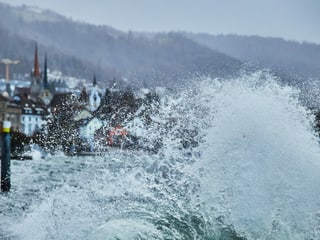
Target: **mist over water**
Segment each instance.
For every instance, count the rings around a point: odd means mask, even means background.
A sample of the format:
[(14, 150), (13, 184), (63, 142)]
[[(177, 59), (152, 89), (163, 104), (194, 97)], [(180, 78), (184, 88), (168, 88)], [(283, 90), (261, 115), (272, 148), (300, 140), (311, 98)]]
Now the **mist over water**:
[(92, 157), (67, 157), (62, 155), (22, 162), (13, 161), (12, 172), (13, 191), (8, 194), (0, 194), (0, 238), (15, 239), (243, 239), (320, 239), (320, 188), (320, 147), (312, 127), (313, 115), (299, 103), (299, 92), (292, 88), (279, 85), (272, 75), (261, 71), (234, 79), (222, 80), (201, 78), (191, 88), (173, 93), (164, 89), (158, 90), (161, 100), (152, 113), (153, 123), (147, 128), (136, 118), (126, 123), (129, 132), (155, 139), (161, 139), (162, 147), (158, 153), (112, 149), (105, 155)]

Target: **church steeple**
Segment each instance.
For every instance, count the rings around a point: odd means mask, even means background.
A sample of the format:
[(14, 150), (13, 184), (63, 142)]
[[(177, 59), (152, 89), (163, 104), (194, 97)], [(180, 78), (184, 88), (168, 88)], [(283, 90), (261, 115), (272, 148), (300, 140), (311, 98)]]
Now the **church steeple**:
[(47, 56), (45, 55), (44, 65), (43, 80), (43, 86), (44, 90), (48, 90), (49, 88), (48, 82), (47, 67)]
[(38, 78), (40, 77), (40, 70), (38, 58), (38, 51), (37, 44), (36, 42), (35, 47), (34, 63), (33, 76), (33, 77)]
[(44, 63), (44, 67), (42, 75), (42, 83), (41, 81), (38, 85), (38, 95), (43, 101), (46, 105), (49, 105), (53, 97), (53, 95), (51, 91), (55, 91), (51, 89), (50, 88), (48, 80), (48, 76), (47, 61), (47, 56), (45, 53)]
[(37, 43), (35, 43), (34, 62), (33, 70), (31, 76), (31, 84), (30, 89), (31, 97), (33, 98), (37, 98), (40, 94), (40, 93), (42, 86), (42, 78), (39, 65), (38, 54), (38, 50)]
[(93, 82), (93, 86), (94, 88), (97, 84), (96, 77), (94, 74)]
[(91, 112), (96, 111), (99, 106), (100, 106), (101, 102), (101, 95), (99, 90), (97, 86), (97, 82), (95, 74), (93, 80), (93, 85), (91, 89), (91, 91), (89, 97), (89, 108)]

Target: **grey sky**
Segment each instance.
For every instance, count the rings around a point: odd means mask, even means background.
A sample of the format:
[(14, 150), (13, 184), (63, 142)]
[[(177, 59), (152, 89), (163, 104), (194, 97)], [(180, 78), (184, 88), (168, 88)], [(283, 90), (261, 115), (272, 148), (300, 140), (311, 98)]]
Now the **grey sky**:
[(320, 43), (320, 0), (0, 0), (0, 1), (16, 5), (32, 5), (53, 10), (66, 16), (74, 19), (96, 24), (103, 24), (111, 26), (117, 29), (126, 31), (130, 30), (137, 31), (163, 31), (180, 30), (196, 32), (205, 32), (215, 34), (226, 33), (235, 33), (243, 35), (255, 35), (281, 37), (292, 40), (305, 41)]

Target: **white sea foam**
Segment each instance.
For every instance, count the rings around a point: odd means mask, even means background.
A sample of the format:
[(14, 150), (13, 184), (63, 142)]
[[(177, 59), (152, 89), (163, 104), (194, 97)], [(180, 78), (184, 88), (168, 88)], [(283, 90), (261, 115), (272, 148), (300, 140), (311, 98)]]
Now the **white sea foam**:
[(210, 85), (206, 87), (207, 91), (215, 91), (209, 104), (215, 113), (212, 125), (207, 131), (206, 144), (204, 148), (202, 160), (197, 163), (204, 169), (205, 175), (201, 180), (203, 199), (209, 212), (217, 217), (223, 215), (226, 223), (234, 225), (236, 231), (254, 239), (305, 239), (314, 237), (317, 233), (313, 232), (313, 223), (320, 206), (320, 152), (319, 144), (312, 129), (313, 119), (309, 111), (300, 105), (298, 98), (298, 92), (292, 88), (280, 86), (271, 75), (258, 72), (235, 80), (222, 83), (218, 92), (215, 88), (211, 89)]
[(9, 229), (2, 236), (13, 236), (19, 239), (220, 239), (237, 239), (238, 234), (249, 239), (319, 239), (320, 169), (320, 147), (312, 129), (313, 115), (299, 103), (299, 92), (292, 88), (279, 85), (272, 75), (260, 71), (230, 80), (198, 79), (193, 86), (178, 93), (173, 93), (162, 89), (159, 103), (151, 105), (148, 113), (153, 121), (148, 124), (136, 116), (125, 123), (128, 130), (150, 141), (161, 139), (162, 148), (156, 153), (146, 153), (142, 151), (113, 150), (100, 157), (77, 157), (55, 156), (23, 162), (13, 162), (13, 191), (8, 195), (0, 195), (0, 201), (5, 204), (1, 206), (0, 230)]

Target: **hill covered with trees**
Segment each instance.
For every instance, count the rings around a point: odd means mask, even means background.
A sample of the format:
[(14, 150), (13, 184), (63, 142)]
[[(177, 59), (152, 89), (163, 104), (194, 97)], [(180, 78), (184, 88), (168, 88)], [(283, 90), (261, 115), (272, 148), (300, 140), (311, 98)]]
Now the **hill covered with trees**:
[(4, 58), (19, 58), (23, 63), (16, 69), (22, 72), (30, 72), (30, 64), (33, 53), (34, 42), (38, 41), (40, 55), (46, 52), (52, 68), (57, 68), (66, 73), (87, 78), (95, 73), (99, 79), (109, 82), (117, 78), (126, 78), (132, 83), (145, 86), (164, 85), (180, 83), (194, 74), (201, 74), (210, 75), (215, 77), (228, 75), (236, 73), (241, 67), (242, 63), (238, 60), (199, 44), (178, 33), (161, 33), (150, 36), (128, 32), (122, 32), (106, 26), (97, 26), (73, 21), (50, 11), (31, 8), (26, 6), (16, 7), (0, 4), (1, 30), (0, 41), (4, 43), (0, 53)]
[(269, 68), (277, 72), (289, 75), (290, 77), (298, 79), (320, 78), (320, 45), (314, 43), (290, 41), (279, 38), (264, 37), (256, 36), (223, 35), (198, 34), (188, 34), (189, 38), (211, 49), (222, 52), (226, 54), (234, 57), (244, 62), (249, 62), (260, 67)]

